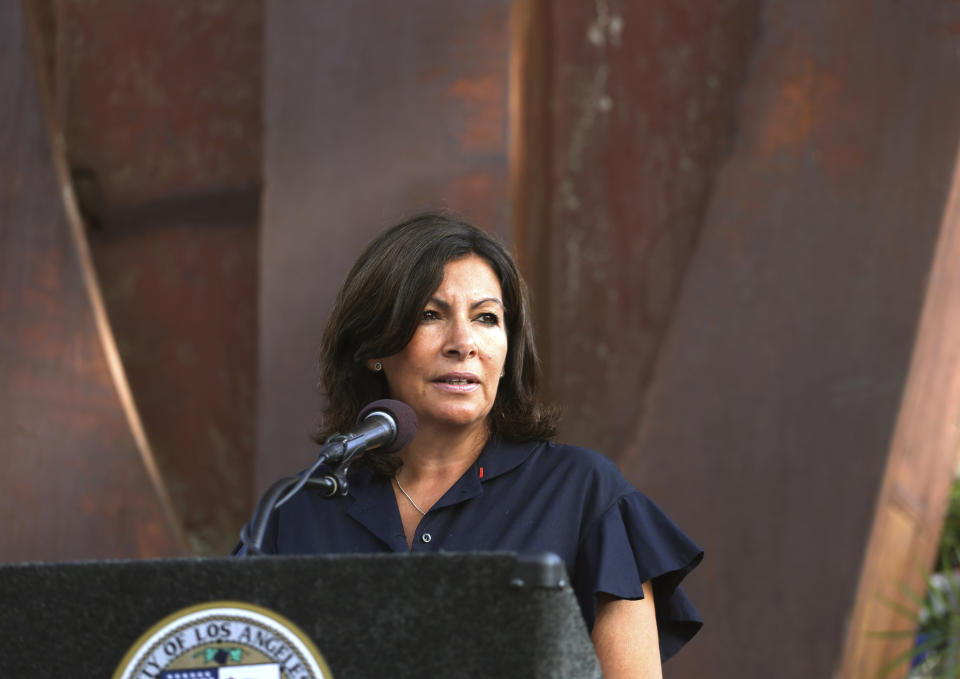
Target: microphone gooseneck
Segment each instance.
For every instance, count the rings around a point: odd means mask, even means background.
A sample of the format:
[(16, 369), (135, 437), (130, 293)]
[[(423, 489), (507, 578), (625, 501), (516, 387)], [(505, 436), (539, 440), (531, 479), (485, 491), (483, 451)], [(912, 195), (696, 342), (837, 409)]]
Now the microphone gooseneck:
[(331, 468), (331, 473), (319, 479), (312, 479), (314, 484), (326, 487), (325, 497), (347, 494), (347, 475), (350, 463), (362, 453), (372, 450), (382, 454), (391, 453), (401, 449), (408, 444), (415, 434), (417, 426), (417, 418), (412, 408), (400, 401), (389, 399), (382, 399), (371, 403), (362, 409), (353, 428), (345, 434), (336, 433), (326, 440), (315, 463), (302, 475), (297, 483), (275, 505), (279, 507), (310, 481), (315, 471), (324, 464)]
[[(253, 516), (241, 533), (241, 540), (247, 554), (262, 554), (261, 545), (268, 521), (274, 510), (288, 500), (307, 483), (322, 488), (324, 497), (342, 496), (348, 493), (347, 475), (350, 464), (362, 454), (372, 450), (385, 454), (395, 452), (406, 446), (414, 437), (417, 427), (417, 419), (413, 410), (405, 403), (391, 399), (382, 399), (369, 404), (361, 410), (355, 426), (345, 434), (336, 433), (325, 441), (315, 463), (307, 470), (299, 475), (282, 479), (273, 484), (258, 504)], [(312, 478), (317, 469), (325, 464), (332, 469), (330, 473), (316, 479)]]

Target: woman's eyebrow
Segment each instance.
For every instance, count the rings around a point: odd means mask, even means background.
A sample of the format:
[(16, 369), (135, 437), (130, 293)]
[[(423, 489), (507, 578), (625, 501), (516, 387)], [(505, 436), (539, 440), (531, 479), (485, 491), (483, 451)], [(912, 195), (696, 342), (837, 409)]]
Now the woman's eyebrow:
[[(470, 306), (470, 310), (488, 303), (494, 303), (498, 305), (503, 309), (506, 309), (503, 303), (498, 297), (487, 297), (473, 302)], [(446, 301), (436, 297), (432, 297), (428, 302), (439, 307), (443, 310), (449, 310), (450, 304)]]

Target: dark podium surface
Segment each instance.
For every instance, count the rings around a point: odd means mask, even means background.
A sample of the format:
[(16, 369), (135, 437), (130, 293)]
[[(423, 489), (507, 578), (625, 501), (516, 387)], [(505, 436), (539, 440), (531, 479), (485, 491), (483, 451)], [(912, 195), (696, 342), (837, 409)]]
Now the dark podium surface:
[(0, 676), (43, 677), (111, 677), (125, 654), (148, 629), (170, 614), (189, 606), (220, 600), (236, 600), (268, 608), (291, 620), (316, 644), (336, 679), (387, 677), (586, 678), (602, 676), (579, 610), (560, 561), (553, 556), (479, 553), (421, 555), (300, 556), (0, 565), (0, 640)]

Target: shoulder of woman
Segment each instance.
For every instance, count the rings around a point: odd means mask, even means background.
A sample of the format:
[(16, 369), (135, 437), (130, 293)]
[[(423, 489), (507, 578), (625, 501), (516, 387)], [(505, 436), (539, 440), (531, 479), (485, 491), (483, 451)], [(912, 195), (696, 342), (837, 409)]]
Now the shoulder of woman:
[(531, 456), (533, 463), (555, 474), (561, 475), (570, 482), (585, 490), (591, 489), (601, 497), (613, 498), (638, 492), (624, 476), (613, 461), (597, 451), (579, 446), (549, 442), (541, 442)]
[(565, 485), (572, 485), (588, 492), (596, 492), (603, 496), (621, 496), (638, 492), (622, 474), (614, 462), (597, 451), (579, 446), (548, 441), (511, 442), (495, 441), (485, 457), (497, 468), (507, 469), (523, 465), (544, 481), (549, 478), (563, 478)]

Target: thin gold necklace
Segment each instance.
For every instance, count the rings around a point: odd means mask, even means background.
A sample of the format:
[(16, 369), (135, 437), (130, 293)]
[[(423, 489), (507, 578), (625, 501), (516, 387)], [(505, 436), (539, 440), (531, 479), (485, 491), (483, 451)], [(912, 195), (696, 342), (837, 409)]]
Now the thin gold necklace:
[(401, 492), (415, 509), (424, 517), (426, 512), (424, 512), (414, 501), (411, 497), (405, 490), (400, 483), (397, 475), (395, 475), (394, 480), (396, 483), (398, 488)]

